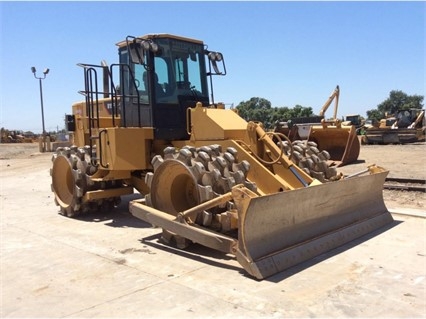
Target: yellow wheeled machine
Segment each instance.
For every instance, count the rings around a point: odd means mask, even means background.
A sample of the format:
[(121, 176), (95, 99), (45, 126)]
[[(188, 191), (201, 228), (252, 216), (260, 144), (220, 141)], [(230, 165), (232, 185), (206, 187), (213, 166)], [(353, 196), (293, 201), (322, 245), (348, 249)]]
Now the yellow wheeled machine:
[(67, 116), (68, 126), (74, 133), (74, 147), (58, 149), (52, 159), (52, 189), (62, 214), (71, 217), (100, 208), (107, 209), (117, 205), (121, 196), (132, 193), (134, 188), (143, 195), (143, 199), (131, 201), (128, 208), (134, 216), (163, 229), (162, 236), (165, 241), (183, 248), (195, 242), (233, 255), (250, 275), (262, 279), (351, 241), (393, 221), (383, 202), (382, 189), (388, 171), (373, 164), (354, 176), (344, 176), (333, 182), (323, 183), (313, 178), (290, 160), (291, 156), (272, 140), (286, 137), (265, 132), (258, 123), (246, 122), (237, 113), (212, 100), (212, 76), (227, 74), (222, 53), (206, 50), (202, 41), (166, 34), (152, 34), (141, 37), (128, 37), (118, 44), (120, 61), (112, 66), (81, 64), (85, 78), (84, 101), (73, 105), (73, 114)]
[(363, 144), (401, 144), (419, 142), (425, 141), (426, 124), (425, 119), (425, 109), (410, 109), (408, 110), (402, 110), (397, 112), (391, 117), (381, 120), (379, 127), (372, 127), (365, 129), (362, 139)]
[[(291, 141), (304, 140), (314, 142), (319, 150), (328, 152), (329, 156), (329, 164), (337, 167), (346, 165), (355, 162), (358, 158), (360, 151), (360, 143), (357, 135), (356, 126), (342, 122), (337, 119), (337, 113), (339, 100), (340, 90), (339, 86), (336, 87), (322, 107), (318, 116), (302, 118), (296, 118), (292, 119), (288, 122), (280, 122), (276, 124), (275, 131), (287, 135)], [(325, 119), (325, 113), (334, 100), (334, 110), (333, 117), (330, 121)]]

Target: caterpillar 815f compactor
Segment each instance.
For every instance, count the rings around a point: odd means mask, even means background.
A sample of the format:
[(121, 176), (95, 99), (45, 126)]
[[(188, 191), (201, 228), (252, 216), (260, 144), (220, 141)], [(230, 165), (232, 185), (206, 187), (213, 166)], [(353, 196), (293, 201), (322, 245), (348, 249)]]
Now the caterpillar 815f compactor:
[(67, 115), (68, 129), (74, 132), (74, 147), (58, 149), (52, 158), (52, 189), (62, 214), (72, 218), (95, 208), (112, 207), (118, 203), (121, 196), (132, 193), (135, 188), (144, 198), (130, 202), (130, 211), (134, 216), (163, 229), (163, 239), (182, 248), (192, 243), (198, 243), (233, 255), (249, 274), (260, 280), (334, 248), (390, 223), (393, 219), (383, 203), (382, 188), (388, 171), (373, 164), (355, 176), (346, 176), (335, 182), (322, 183), (314, 179), (293, 163), (258, 123), (246, 122), (235, 112), (212, 100), (212, 76), (226, 74), (225, 64), (221, 53), (208, 50), (202, 41), (165, 34), (153, 34), (140, 37), (128, 37), (118, 44), (119, 63), (108, 66), (104, 63), (100, 65), (81, 64), (85, 77), (84, 101), (73, 105), (73, 114)]

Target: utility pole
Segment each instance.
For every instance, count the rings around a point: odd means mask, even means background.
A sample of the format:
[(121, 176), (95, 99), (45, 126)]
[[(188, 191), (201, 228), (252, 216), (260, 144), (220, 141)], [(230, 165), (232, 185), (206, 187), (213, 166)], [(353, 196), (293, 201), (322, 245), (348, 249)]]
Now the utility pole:
[(49, 70), (47, 67), (43, 72), (43, 77), (37, 77), (36, 73), (36, 69), (35, 67), (31, 67), (31, 70), (35, 78), (39, 80), (40, 97), (41, 105), (42, 125), (42, 145), (41, 152), (45, 152), (46, 150), (46, 135), (44, 117), (43, 97), (42, 88), (42, 80), (46, 78), (46, 76), (49, 72)]

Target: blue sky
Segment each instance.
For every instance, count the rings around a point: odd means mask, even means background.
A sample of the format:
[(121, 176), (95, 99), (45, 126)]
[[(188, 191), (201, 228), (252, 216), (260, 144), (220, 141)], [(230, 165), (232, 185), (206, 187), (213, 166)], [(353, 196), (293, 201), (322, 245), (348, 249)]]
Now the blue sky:
[[(71, 104), (83, 98), (77, 91), (83, 89), (83, 74), (77, 63), (99, 63), (102, 59), (114, 64), (118, 58), (115, 44), (129, 35), (139, 36), (148, 33), (171, 33), (203, 40), (210, 49), (224, 53), (228, 75), (214, 78), (215, 101), (236, 105), (253, 97), (267, 98), (274, 107), (302, 105), (312, 107), (316, 114), (337, 84), (341, 88), (338, 116), (354, 113), (366, 116), (366, 111), (374, 108), (388, 97), (391, 90), (401, 90), (408, 94), (425, 95), (425, 18), (426, 2), (277, 2), (138, 2), (0, 2), (0, 107), (0, 127), (41, 132), (41, 119), (39, 86), (30, 69), (35, 66), (40, 76), (44, 67), (51, 70), (43, 82), (44, 107), (46, 130), (62, 129), (64, 114), (71, 112)], [(331, 116), (333, 111), (329, 109), (325, 116)]]

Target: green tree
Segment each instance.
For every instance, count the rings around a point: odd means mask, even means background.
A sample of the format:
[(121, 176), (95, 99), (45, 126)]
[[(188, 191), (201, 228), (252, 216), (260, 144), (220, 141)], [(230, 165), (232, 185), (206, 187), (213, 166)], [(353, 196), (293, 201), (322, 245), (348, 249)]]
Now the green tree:
[(304, 107), (300, 105), (296, 105), (293, 109), (290, 110), (290, 116), (291, 118), (302, 117), (309, 117), (314, 115), (313, 111), (311, 107)]
[(256, 97), (252, 97), (250, 100), (241, 102), (235, 107), (238, 111), (239, 115), (247, 121), (258, 121), (264, 123), (265, 127), (270, 125), (271, 118), (272, 114), (271, 109), (271, 102), (267, 99)]
[(274, 123), (275, 123), (278, 121), (282, 121), (290, 117), (291, 117), (291, 109), (290, 109), (287, 107), (274, 107), (272, 110), (271, 122)]
[(266, 99), (257, 97), (252, 97), (251, 99), (247, 101), (243, 101), (238, 104), (236, 108), (238, 111), (240, 116), (249, 121), (258, 120), (254, 117), (258, 117), (261, 112), (262, 109), (266, 110), (271, 108), (271, 102)]
[(373, 109), (366, 112), (367, 114), (367, 118), (379, 121), (386, 116), (382, 112), (376, 109)]
[(239, 115), (247, 121), (255, 121), (262, 122), (267, 130), (273, 127), (277, 121), (284, 121), (296, 117), (303, 117), (312, 116), (313, 112), (311, 107), (304, 107), (300, 105), (296, 105), (294, 108), (282, 107), (271, 107), (271, 102), (267, 99), (256, 97), (252, 97), (250, 100), (241, 102), (235, 107), (238, 111)]

